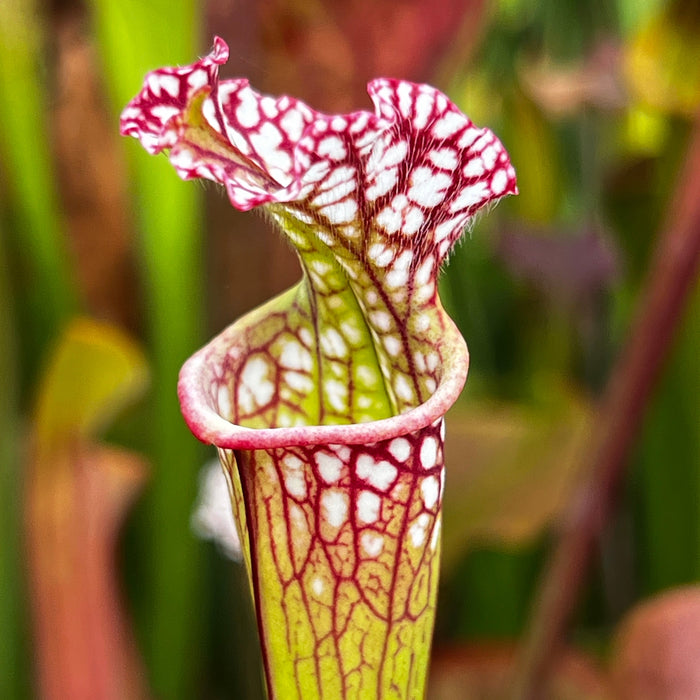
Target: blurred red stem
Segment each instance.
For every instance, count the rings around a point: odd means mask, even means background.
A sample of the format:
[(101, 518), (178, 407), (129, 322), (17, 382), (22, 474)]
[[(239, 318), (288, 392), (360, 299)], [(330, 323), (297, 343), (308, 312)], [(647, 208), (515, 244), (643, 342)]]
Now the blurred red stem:
[(562, 646), (567, 628), (578, 599), (596, 542), (605, 524), (624, 476), (630, 450), (640, 430), (647, 406), (678, 327), (682, 324), (684, 308), (695, 286), (700, 258), (700, 117), (696, 122), (687, 157), (666, 222), (665, 231), (659, 243), (629, 340), (618, 360), (602, 402), (594, 428), (588, 462), (591, 466), (563, 515), (559, 539), (545, 574), (516, 669), (512, 700), (533, 700), (546, 696), (547, 682)]

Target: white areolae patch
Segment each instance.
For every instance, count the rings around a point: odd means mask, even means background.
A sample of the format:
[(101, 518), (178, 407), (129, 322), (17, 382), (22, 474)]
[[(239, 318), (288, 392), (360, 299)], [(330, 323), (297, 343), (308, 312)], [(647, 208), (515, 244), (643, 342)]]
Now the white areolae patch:
[(399, 267), (401, 268), (393, 267), (386, 275), (386, 283), (389, 288), (394, 289), (403, 288), (407, 286), (409, 281), (409, 272), (407, 268)]
[(496, 171), (492, 178), (491, 183), (491, 189), (494, 195), (499, 195), (503, 193), (506, 188), (508, 180), (507, 174), (505, 170), (501, 169), (501, 170)]
[(415, 275), (415, 282), (417, 286), (427, 285), (431, 282), (435, 271), (435, 262), (433, 256), (429, 255), (425, 260), (417, 269)]
[(345, 464), (350, 460), (351, 451), (350, 447), (346, 445), (329, 445), (330, 449), (332, 449), (340, 458)]
[(279, 113), (274, 99), (268, 96), (264, 96), (260, 98), (259, 105), (264, 115), (268, 118), (273, 119), (277, 117)]
[(331, 123), (331, 127), (336, 131), (341, 132), (346, 130), (348, 125), (347, 120), (340, 116), (335, 116)]
[(407, 402), (412, 400), (414, 397), (414, 392), (410, 382), (404, 374), (397, 374), (393, 382), (393, 386), (397, 397)]
[(424, 469), (430, 469), (436, 466), (438, 457), (438, 450), (439, 446), (437, 438), (430, 436), (423, 440), (420, 451), (420, 458), (421, 464)]
[(292, 537), (301, 535), (306, 536), (309, 530), (309, 526), (303, 510), (298, 504), (292, 502), (289, 507), (289, 512), (291, 527), (290, 529)]
[(276, 125), (270, 122), (264, 122), (258, 132), (250, 133), (249, 139), (258, 156), (262, 159), (270, 173), (281, 184), (286, 186), (292, 179), (290, 173), (292, 166), (291, 156), (285, 151), (278, 148), (282, 144), (283, 137)]
[[(355, 190), (356, 184), (353, 179), (339, 181), (339, 182), (328, 188), (328, 181), (324, 182), (325, 186), (320, 193), (312, 200), (311, 205), (319, 207), (332, 203), (340, 201)], [(340, 169), (336, 169), (331, 177), (336, 173)]]
[(358, 204), (353, 198), (347, 198), (339, 202), (321, 207), (318, 211), (332, 224), (338, 224), (349, 223), (355, 220), (358, 210)]
[(367, 304), (374, 305), (378, 302), (379, 298), (377, 292), (372, 289), (368, 289), (365, 294), (365, 299)]
[(360, 542), (366, 554), (371, 558), (377, 558), (382, 552), (384, 544), (384, 537), (378, 534), (370, 532), (366, 532), (361, 535)]
[(313, 369), (313, 360), (311, 355), (307, 349), (298, 343), (294, 342), (286, 342), (283, 348), (279, 359), (280, 365), (286, 368), (296, 370), (301, 370), (309, 372)]
[(240, 101), (235, 113), (236, 118), (241, 126), (245, 129), (250, 129), (258, 125), (260, 118), (256, 96), (250, 88), (244, 88), (238, 91), (238, 97)]
[(238, 404), (244, 412), (252, 412), (269, 404), (275, 393), (275, 384), (269, 379), (270, 365), (266, 358), (260, 355), (253, 355), (247, 361), (241, 373), (238, 389)]
[(228, 385), (223, 384), (218, 387), (217, 396), (217, 405), (219, 414), (228, 420), (232, 420), (232, 409), (230, 391)]
[(299, 499), (304, 499), (307, 495), (307, 486), (304, 471), (304, 462), (296, 456), (292, 454), (286, 454), (281, 462), (283, 470), (285, 487), (288, 494), (293, 497)]
[(328, 489), (321, 495), (321, 506), (324, 512), (326, 522), (334, 528), (339, 528), (346, 522), (348, 515), (348, 496), (345, 492), (335, 489)]
[(301, 341), (306, 347), (310, 347), (313, 341), (313, 336), (311, 332), (308, 328), (302, 327), (298, 332), (298, 336)]
[(282, 459), (282, 462), (285, 467), (292, 470), (302, 470), (305, 464), (303, 460), (291, 453), (287, 453)]
[(435, 506), (438, 500), (440, 489), (438, 478), (431, 475), (422, 481), (421, 486), (421, 490), (425, 507), (430, 510)]
[(395, 254), (393, 249), (380, 243), (375, 243), (370, 246), (368, 253), (370, 260), (379, 267), (386, 267), (394, 260)]
[(405, 463), (409, 458), (411, 451), (411, 444), (407, 439), (400, 437), (392, 440), (388, 449), (392, 456), (400, 463)]
[(496, 162), (498, 155), (496, 148), (492, 145), (490, 145), (484, 149), (481, 155), (485, 166), (489, 170), (493, 168)]
[(464, 166), (463, 171), (464, 176), (468, 178), (479, 177), (483, 175), (485, 171), (483, 161), (481, 157), (477, 156), (469, 160), (467, 164)]
[(299, 471), (290, 471), (285, 476), (285, 488), (288, 494), (293, 497), (299, 499), (305, 498), (307, 494), (307, 488), (305, 478), (303, 472)]
[(402, 234), (411, 236), (420, 230), (425, 218), (422, 210), (417, 207), (409, 207), (404, 213), (403, 218), (403, 222), (401, 229)]
[(456, 217), (443, 222), (436, 227), (434, 234), (434, 240), (436, 243), (445, 239), (453, 233), (457, 229), (463, 225), (463, 217)]
[(426, 367), (425, 360), (425, 356), (421, 351), (416, 351), (413, 356), (415, 365), (417, 369), (421, 374), (425, 372)]
[(417, 316), (414, 323), (415, 329), (419, 332), (424, 332), (428, 330), (430, 326), (430, 317), (424, 313)]
[(323, 395), (333, 409), (338, 413), (342, 413), (348, 410), (348, 387), (346, 383), (333, 379), (326, 379), (323, 383)]
[(151, 110), (152, 115), (158, 119), (164, 124), (171, 118), (175, 115), (179, 113), (179, 109), (171, 105), (155, 105)]
[[(386, 276), (387, 285), (391, 288), (396, 288), (408, 286), (410, 267), (414, 256), (412, 250), (405, 250), (398, 255)], [(423, 216), (421, 211), (421, 217)]]
[(431, 95), (421, 92), (416, 99), (414, 105), (415, 115), (413, 121), (414, 128), (421, 130), (425, 128), (431, 115), (434, 105), (434, 101)]
[(301, 113), (296, 110), (292, 109), (284, 114), (280, 121), (280, 126), (284, 131), (292, 142), (298, 141), (302, 134), (304, 126), (304, 121)]
[(430, 547), (433, 552), (436, 550), (439, 540), (440, 533), (441, 529), (441, 518), (439, 514), (435, 521), (432, 532), (430, 544)]
[(408, 145), (406, 141), (399, 141), (386, 149), (381, 159), (381, 169), (390, 168), (396, 166), (404, 160), (408, 153)]
[(341, 160), (346, 157), (347, 153), (344, 143), (338, 136), (328, 136), (321, 141), (318, 145), (317, 151), (318, 155), (334, 160)]
[(327, 328), (321, 336), (321, 348), (328, 357), (343, 359), (348, 355), (348, 348), (341, 334), (334, 328)]
[[(355, 183), (356, 168), (346, 165), (342, 165), (335, 168), (320, 184), (319, 189), (322, 193), (334, 191), (336, 187), (341, 186), (347, 187), (348, 185), (352, 185), (352, 189), (349, 189), (344, 193), (347, 194), (358, 185)], [(332, 199), (339, 199), (342, 195), (336, 195)]]
[(397, 93), (399, 100), (399, 108), (402, 115), (406, 116), (410, 116), (410, 108), (412, 104), (412, 97), (410, 84), (406, 82), (401, 82), (397, 89)]
[(437, 172), (430, 168), (422, 166), (417, 168), (412, 172), (409, 180), (411, 186), (408, 192), (408, 196), (410, 200), (421, 206), (428, 207), (434, 207), (443, 202), (445, 197), (445, 193), (452, 181), (452, 176), (442, 172)]
[(389, 206), (386, 207), (377, 215), (376, 220), (377, 225), (383, 228), (388, 234), (396, 233), (400, 230), (403, 217), (401, 213)]
[(391, 315), (385, 310), (370, 311), (369, 318), (371, 323), (379, 332), (386, 333), (391, 329), (392, 323)]
[(327, 484), (334, 484), (339, 480), (342, 472), (343, 462), (340, 458), (327, 452), (317, 452), (314, 457), (317, 466), (321, 477)]
[(401, 351), (402, 347), (401, 341), (399, 337), (395, 335), (387, 335), (382, 338), (382, 342), (387, 352), (390, 356), (394, 357), (398, 356)]
[(390, 168), (388, 169), (379, 171), (374, 177), (373, 182), (366, 190), (365, 195), (368, 201), (373, 201), (386, 194), (398, 183), (398, 168)]
[[(156, 97), (160, 97), (161, 93), (161, 88), (163, 80), (164, 75), (155, 75), (151, 74), (146, 77), (146, 83), (151, 93)], [(167, 76), (173, 78), (175, 76)]]
[(430, 517), (426, 513), (422, 513), (410, 527), (408, 533), (414, 547), (418, 548), (425, 542), (427, 527), (430, 521)]
[(376, 522), (379, 518), (381, 503), (380, 497), (374, 492), (362, 490), (357, 498), (357, 516), (360, 523), (369, 524)]
[(433, 125), (432, 132), (433, 136), (438, 139), (446, 139), (450, 137), (465, 126), (465, 118), (461, 114), (454, 112), (448, 112)]
[(175, 76), (171, 75), (161, 75), (159, 79), (160, 88), (161, 88), (171, 96), (174, 97), (178, 97), (180, 88), (180, 81)]
[(294, 371), (288, 371), (283, 374), (288, 387), (302, 394), (309, 394), (315, 386), (313, 381), (309, 375)]
[(303, 179), (305, 183), (310, 184), (321, 181), (328, 173), (331, 166), (327, 161), (322, 161), (314, 164), (305, 172)]
[(190, 73), (188, 79), (188, 83), (191, 90), (195, 91), (203, 87), (209, 83), (209, 77), (208, 72), (201, 68), (198, 68)]
[(436, 369), (439, 364), (440, 359), (438, 353), (432, 350), (426, 357), (426, 363), (428, 368), (431, 372), (436, 370)]
[(373, 386), (380, 380), (377, 372), (373, 367), (366, 365), (358, 365), (355, 369), (355, 375), (358, 381), (365, 386)]
[(458, 164), (458, 159), (455, 151), (450, 148), (438, 148), (431, 151), (429, 155), (431, 162), (437, 167), (446, 170), (454, 170)]
[(390, 463), (384, 460), (377, 462), (369, 454), (362, 454), (357, 458), (356, 467), (356, 473), (358, 477), (373, 486), (380, 491), (387, 491), (396, 478), (398, 473), (396, 467)]

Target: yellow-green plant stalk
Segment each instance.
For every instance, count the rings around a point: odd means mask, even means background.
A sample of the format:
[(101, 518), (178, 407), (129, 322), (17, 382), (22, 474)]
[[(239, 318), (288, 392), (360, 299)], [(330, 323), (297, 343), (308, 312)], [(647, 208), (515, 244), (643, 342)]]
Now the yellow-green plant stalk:
[(224, 184), (233, 205), (242, 211), (261, 206), (297, 250), (304, 276), (296, 286), (240, 319), (187, 361), (180, 374), (179, 393), (183, 414), (197, 438), (217, 446), (229, 485), (254, 599), (270, 697), (281, 700), (423, 698), (437, 592), (443, 467), (443, 416), (461, 392), (468, 372), (466, 344), (440, 304), (436, 286), (439, 268), (475, 212), (490, 202), (516, 192), (515, 175), (504, 148), (490, 130), (477, 128), (442, 94), (430, 86), (378, 78), (367, 86), (376, 111), (327, 116), (292, 98), (261, 96), (243, 79), (218, 81), (218, 66), (228, 59), (228, 46), (217, 37), (212, 54), (188, 67), (158, 69), (147, 76), (142, 92), (122, 112), (122, 133), (137, 137), (151, 154), (165, 150), (181, 178), (206, 178)]

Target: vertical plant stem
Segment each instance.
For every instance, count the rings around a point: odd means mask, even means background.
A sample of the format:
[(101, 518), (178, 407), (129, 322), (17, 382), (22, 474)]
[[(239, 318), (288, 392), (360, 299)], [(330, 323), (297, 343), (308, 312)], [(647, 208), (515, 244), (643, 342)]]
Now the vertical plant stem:
[(24, 612), (23, 586), (20, 579), (21, 563), (20, 508), (22, 490), (19, 465), (19, 430), (17, 373), (18, 367), (13, 305), (7, 273), (8, 267), (2, 238), (0, 234), (0, 374), (3, 386), (0, 395), (0, 500), (0, 533), (2, 540), (0, 547), (0, 698), (25, 697), (28, 692), (28, 680), (21, 647)]
[[(166, 160), (153, 161), (128, 144), (134, 191), (138, 196), (136, 213), (140, 237), (140, 258), (144, 275), (153, 380), (151, 434), (154, 469), (151, 489), (145, 508), (147, 515), (147, 621), (144, 625), (147, 661), (156, 695), (170, 699), (194, 697), (198, 670), (197, 650), (202, 648), (200, 633), (202, 601), (200, 551), (189, 529), (189, 514), (196, 489), (196, 474), (203, 461), (202, 448), (193, 441), (182, 421), (174, 389), (181, 364), (203, 338), (201, 279), (201, 197), (197, 189), (180, 181), (172, 172)], [(175, 3), (160, 0), (144, 3), (137, 0), (94, 0), (93, 5), (107, 82), (115, 109), (121, 109), (140, 84), (145, 71), (164, 63), (181, 62), (198, 51), (197, 3), (193, 0)]]
[(686, 161), (638, 310), (638, 315), (627, 344), (616, 365), (597, 417), (589, 460), (591, 467), (565, 512), (560, 537), (545, 575), (517, 668), (512, 696), (514, 700), (529, 700), (540, 697), (563, 642), (564, 636), (579, 595), (596, 541), (605, 524), (624, 473), (629, 453), (644, 418), (645, 410), (672, 344), (676, 330), (682, 321), (686, 302), (696, 286), (700, 254), (700, 121), (697, 120)]

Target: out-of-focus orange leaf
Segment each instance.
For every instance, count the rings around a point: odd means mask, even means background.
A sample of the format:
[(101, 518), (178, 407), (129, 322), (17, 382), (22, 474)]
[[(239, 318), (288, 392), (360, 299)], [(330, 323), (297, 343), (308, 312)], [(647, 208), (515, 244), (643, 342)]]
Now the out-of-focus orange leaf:
[[(429, 683), (428, 700), (503, 700), (508, 697), (508, 686), (512, 671), (515, 654), (514, 645), (488, 645), (439, 648), (435, 650), (431, 664)], [(608, 680), (592, 660), (583, 654), (572, 650), (563, 655), (555, 673), (550, 692), (539, 700), (612, 700)]]
[(666, 112), (692, 117), (700, 107), (700, 13), (696, 2), (674, 2), (662, 4), (661, 9), (635, 36), (627, 49), (625, 59), (625, 72), (631, 92), (644, 103)]
[(542, 410), (514, 406), (461, 408), (449, 415), (446, 443), (447, 475), (444, 504), (443, 565), (445, 571), (470, 548), (485, 543), (511, 546), (529, 541), (557, 518), (565, 504), (579, 472), (580, 459), (588, 439), (592, 412), (586, 403), (572, 396), (558, 400), (556, 410)]
[(577, 65), (560, 66), (545, 62), (524, 64), (520, 71), (521, 81), (527, 93), (542, 109), (555, 117), (570, 116), (589, 106), (605, 110), (621, 108), (627, 103), (621, 72), (621, 59), (619, 47), (611, 42), (601, 42), (584, 61)]
[(144, 462), (134, 454), (95, 445), (88, 437), (145, 385), (146, 363), (136, 344), (112, 327), (83, 319), (71, 323), (56, 347), (43, 380), (37, 402), (32, 448), (27, 471), (25, 513), (28, 570), (40, 696), (48, 700), (68, 698), (75, 700), (130, 700), (148, 697), (139, 658), (120, 599), (115, 554), (118, 530), (147, 473)]
[(118, 530), (127, 509), (143, 481), (146, 471), (145, 463), (133, 454), (75, 442), (72, 449), (57, 450), (49, 463), (33, 464), (28, 482), (26, 519), (36, 662), (42, 699), (47, 700), (94, 700), (134, 700), (147, 697), (144, 685), (144, 675), (121, 601), (114, 558)]
[(615, 647), (611, 673), (617, 700), (687, 700), (700, 697), (700, 586), (695, 585), (674, 590), (660, 595), (634, 608), (620, 626)]

